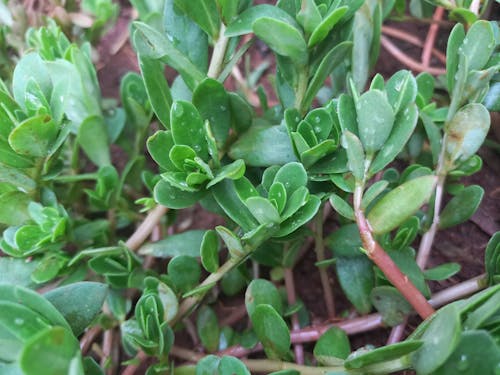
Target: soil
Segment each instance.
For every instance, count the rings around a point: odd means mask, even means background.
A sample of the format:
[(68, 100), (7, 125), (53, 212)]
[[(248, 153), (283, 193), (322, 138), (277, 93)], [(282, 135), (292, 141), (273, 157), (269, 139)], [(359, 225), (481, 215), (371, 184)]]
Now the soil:
[[(483, 147), (478, 154), (483, 158), (484, 165), (481, 171), (472, 176), (461, 179), (464, 185), (480, 184), (485, 191), (483, 200), (478, 210), (472, 218), (465, 223), (438, 233), (428, 267), (432, 267), (448, 262), (458, 262), (462, 267), (461, 271), (452, 278), (442, 282), (432, 282), (431, 287), (434, 292), (484, 272), (484, 249), (491, 235), (500, 229), (500, 165), (498, 155), (493, 149)], [(139, 71), (135, 55), (127, 39), (129, 21), (133, 15), (130, 9), (125, 4), (115, 27), (102, 40), (98, 48), (98, 74), (104, 96), (119, 99), (120, 78), (129, 71)], [(294, 271), (298, 297), (302, 299), (310, 313), (312, 322), (320, 323), (328, 320), (323, 299), (320, 278), (315, 265), (316, 259), (311, 248), (304, 256)], [(182, 213), (176, 229), (212, 228), (216, 225), (223, 223), (222, 219), (205, 211), (198, 206)], [(382, 47), (379, 60), (374, 70), (387, 77), (399, 69), (408, 69)], [(389, 329), (381, 329), (376, 331), (352, 337), (353, 349), (370, 343), (377, 346), (385, 344), (389, 333)], [(251, 64), (253, 68), (265, 61), (272, 62), (272, 55), (265, 45), (257, 42), (251, 50)], [(352, 315), (354, 312), (336, 286), (337, 282), (331, 266), (329, 274), (336, 296), (337, 311)], [(410, 34), (424, 39), (429, 25), (416, 22), (392, 23), (397, 27), (402, 28)], [(418, 61), (422, 50), (412, 45), (394, 41), (406, 54)], [(436, 48), (444, 52), (447, 36), (450, 29), (446, 25), (439, 30)], [(221, 318), (242, 301), (241, 298), (224, 302), (225, 306), (221, 310)], [(499, 117), (493, 116), (493, 130), (489, 137), (498, 142), (500, 124)], [(336, 226), (334, 216), (327, 218), (327, 230), (331, 231)], [(263, 83), (267, 91), (272, 92), (264, 73)], [(176, 338), (176, 342), (183, 342), (189, 345), (190, 338)], [(499, 7), (496, 3), (493, 12), (498, 13)], [(437, 67), (440, 62), (433, 60), (432, 64)], [(170, 70), (167, 76), (173, 78)], [(271, 65), (268, 74), (273, 70)]]

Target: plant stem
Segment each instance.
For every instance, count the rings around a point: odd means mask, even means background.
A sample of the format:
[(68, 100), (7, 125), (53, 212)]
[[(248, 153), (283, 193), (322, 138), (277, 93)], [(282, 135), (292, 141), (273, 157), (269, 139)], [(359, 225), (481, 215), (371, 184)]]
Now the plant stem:
[[(215, 272), (209, 275), (197, 288), (203, 288), (201, 287), (212, 285), (219, 281), (222, 277), (234, 267), (238, 265), (241, 261), (248, 254), (244, 253), (241, 257), (232, 257), (227, 261)], [(183, 301), (179, 307), (178, 313), (174, 319), (170, 323), (171, 326), (175, 325), (175, 323), (182, 319), (185, 316), (199, 303), (204, 296), (206, 292), (201, 292), (193, 296), (187, 298)]]
[[(285, 268), (284, 273), (285, 285), (287, 293), (288, 304), (293, 306), (296, 302), (296, 297), (294, 281), (293, 276), (293, 272), (291, 268)], [(294, 347), (295, 359), (296, 363), (300, 364), (304, 364), (304, 352), (302, 344), (295, 344)], [(300, 326), (297, 312), (291, 315), (292, 327), (292, 332), (295, 331), (300, 330)]]
[(363, 190), (362, 184), (357, 184), (354, 193), (354, 208), (356, 221), (362, 242), (368, 256), (382, 271), (387, 278), (399, 291), (408, 301), (422, 318), (425, 319), (434, 313), (434, 310), (419, 290), (415, 286), (406, 275), (403, 274), (399, 268), (389, 256), (374, 239), (369, 224), (364, 215), (361, 205)]
[[(431, 58), (432, 51), (434, 46), (437, 34), (439, 30), (439, 23), (435, 22), (430, 25), (425, 42), (423, 48), (422, 55), (421, 60), (422, 58), (422, 63), (425, 67), (429, 67)], [(442, 19), (444, 11), (444, 8), (440, 7), (437, 7), (434, 13), (433, 18), (434, 21), (438, 21)]]
[[(357, 318), (331, 323), (303, 328), (300, 331), (291, 331), (291, 343), (307, 343), (317, 341), (326, 331), (332, 327), (337, 327), (341, 329), (348, 335), (353, 335), (370, 331), (383, 327), (382, 315), (376, 313)], [(483, 274), (474, 278), (455, 285), (438, 293), (434, 294), (428, 302), (434, 307), (438, 307), (459, 299), (464, 298), (480, 290), (484, 289), (487, 285), (486, 275)], [(254, 352), (263, 350), (262, 344), (257, 344), (254, 348), (248, 349), (238, 345), (230, 347), (216, 354), (219, 355), (229, 355), (237, 357), (242, 357)]]
[[(329, 319), (335, 317), (335, 306), (333, 297), (333, 293), (327, 272), (327, 267), (319, 267), (318, 269), (322, 285), (325, 302), (328, 315)], [(316, 255), (318, 262), (325, 260), (325, 251), (323, 233), (323, 210), (320, 209), (316, 215), (314, 223), (315, 225), (314, 231), (315, 245), (315, 249)]]
[(441, 306), (458, 299), (463, 298), (476, 292), (487, 287), (487, 278), (486, 274), (483, 274), (468, 280), (460, 283), (436, 293), (429, 299), (429, 303), (434, 306)]
[(306, 67), (303, 67), (299, 74), (297, 88), (295, 92), (295, 102), (294, 106), (299, 112), (302, 117), (309, 108), (303, 108), (303, 104), (305, 93), (306, 93), (309, 79), (308, 78), (308, 71)]
[(130, 250), (134, 251), (138, 249), (144, 242), (154, 229), (158, 223), (168, 210), (166, 207), (159, 205), (152, 209), (148, 214), (144, 220), (135, 231), (125, 244)]
[(423, 270), (425, 269), (429, 258), (434, 239), (438, 230), (439, 226), (439, 218), (442, 202), (444, 191), (444, 186), (446, 178), (446, 175), (441, 172), (438, 166), (438, 178), (436, 186), (434, 203), (433, 212), (433, 220), (430, 228), (423, 236), (420, 243), (419, 249), (416, 260), (419, 267)]
[(220, 31), (219, 33), (219, 37), (214, 47), (209, 68), (207, 73), (208, 77), (213, 78), (217, 78), (221, 72), (228, 43), (229, 39), (224, 36), (225, 30), (225, 26), (221, 23)]

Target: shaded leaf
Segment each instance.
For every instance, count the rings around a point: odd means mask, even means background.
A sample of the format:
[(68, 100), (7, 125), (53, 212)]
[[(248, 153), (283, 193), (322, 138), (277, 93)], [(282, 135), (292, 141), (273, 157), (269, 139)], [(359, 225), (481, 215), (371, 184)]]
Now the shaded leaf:
[(196, 257), (200, 255), (200, 249), (203, 239), (207, 232), (204, 230), (189, 230), (182, 233), (175, 234), (168, 236), (164, 239), (143, 245), (138, 252), (142, 255), (149, 255), (161, 258), (170, 258), (179, 255), (186, 255)]
[(56, 307), (69, 323), (75, 336), (80, 335), (90, 324), (101, 310), (103, 304), (107, 294), (108, 288), (106, 284), (94, 282), (78, 282), (54, 289), (44, 294), (44, 297)]
[(256, 334), (263, 346), (267, 356), (271, 359), (278, 359), (286, 357), (290, 348), (290, 332), (285, 322), (272, 306), (267, 304), (260, 304), (255, 307), (255, 310), (251, 316), (251, 320)]

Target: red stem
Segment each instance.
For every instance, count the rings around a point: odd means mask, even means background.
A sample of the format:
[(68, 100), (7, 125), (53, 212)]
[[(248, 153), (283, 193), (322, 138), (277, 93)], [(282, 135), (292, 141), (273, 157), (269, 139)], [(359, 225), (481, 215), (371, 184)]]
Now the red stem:
[(387, 278), (398, 290), (413, 307), (420, 316), (425, 319), (434, 313), (434, 310), (422, 294), (409, 279), (399, 268), (390, 257), (373, 238), (369, 225), (362, 211), (356, 210), (355, 215), (362, 242), (368, 256), (382, 271)]
[[(433, 22), (430, 26), (423, 48), (422, 53), (422, 63), (425, 67), (429, 67), (433, 48), (435, 43), (436, 37), (439, 30), (439, 22)], [(433, 17), (433, 21), (437, 21), (441, 20), (445, 9), (441, 7), (437, 7), (434, 13)]]

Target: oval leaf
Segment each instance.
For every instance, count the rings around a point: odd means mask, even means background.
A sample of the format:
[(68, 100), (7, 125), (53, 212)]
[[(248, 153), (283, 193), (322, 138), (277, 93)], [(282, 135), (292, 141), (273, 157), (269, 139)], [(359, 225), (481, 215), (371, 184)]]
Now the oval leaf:
[(416, 178), (406, 182), (393, 190), (380, 199), (369, 212), (367, 218), (374, 233), (379, 234), (386, 233), (394, 229), (404, 222), (420, 208), (423, 204), (427, 202), (434, 190), (437, 179), (437, 177), (431, 175)]

